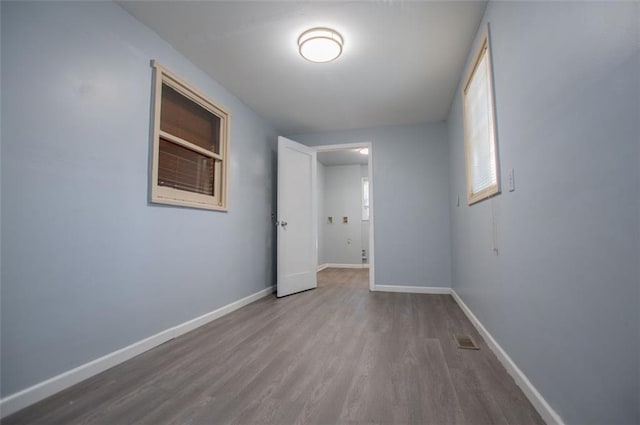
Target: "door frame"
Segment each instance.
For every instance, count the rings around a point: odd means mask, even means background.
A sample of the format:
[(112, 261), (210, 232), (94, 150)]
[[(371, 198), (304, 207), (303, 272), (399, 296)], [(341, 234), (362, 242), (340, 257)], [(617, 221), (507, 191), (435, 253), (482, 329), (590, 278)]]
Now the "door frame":
[[(368, 160), (369, 198), (370, 205), (369, 210), (369, 291), (375, 291), (375, 255), (374, 248), (375, 244), (374, 225), (374, 198), (373, 189), (374, 185), (373, 172), (373, 144), (370, 142), (359, 142), (355, 143), (351, 143), (315, 146), (313, 147), (318, 153), (323, 152), (333, 151), (352, 150), (364, 148), (368, 148)], [(317, 173), (315, 173), (313, 177), (317, 188)], [(318, 242), (318, 235), (316, 232), (316, 247)], [(316, 197), (320, 195), (316, 189), (316, 191)], [(316, 198), (315, 206), (319, 205)]]

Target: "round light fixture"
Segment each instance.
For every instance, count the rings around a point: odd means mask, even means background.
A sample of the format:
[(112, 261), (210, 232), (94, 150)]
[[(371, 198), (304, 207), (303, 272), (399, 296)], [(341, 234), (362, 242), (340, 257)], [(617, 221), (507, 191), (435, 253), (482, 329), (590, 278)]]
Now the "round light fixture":
[(313, 28), (302, 33), (298, 39), (299, 53), (305, 59), (311, 62), (320, 63), (324, 63), (332, 61), (338, 58), (342, 52), (344, 42), (342, 36), (337, 32), (328, 28)]

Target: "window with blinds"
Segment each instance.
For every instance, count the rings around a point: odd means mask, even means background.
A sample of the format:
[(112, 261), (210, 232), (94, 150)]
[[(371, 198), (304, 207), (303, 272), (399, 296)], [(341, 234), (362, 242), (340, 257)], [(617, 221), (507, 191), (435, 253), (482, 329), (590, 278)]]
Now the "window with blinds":
[(152, 202), (226, 211), (227, 199), (228, 134), (230, 114), (223, 108), (201, 94), (194, 88), (154, 61), (155, 80), (154, 148), (152, 178)]
[(369, 220), (370, 211), (369, 192), (369, 181), (368, 177), (362, 177), (361, 180), (362, 204), (362, 220), (364, 221)]
[(467, 181), (467, 196), (469, 205), (480, 201), (500, 192), (498, 158), (495, 124), (495, 110), (493, 96), (493, 81), (490, 57), (488, 32), (486, 32), (463, 90), (463, 116)]

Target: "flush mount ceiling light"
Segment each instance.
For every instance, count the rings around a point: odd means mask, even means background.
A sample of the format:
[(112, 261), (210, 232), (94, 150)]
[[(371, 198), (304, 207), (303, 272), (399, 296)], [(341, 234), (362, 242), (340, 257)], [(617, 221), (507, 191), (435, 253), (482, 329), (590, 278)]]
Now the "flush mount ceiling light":
[(299, 52), (302, 57), (310, 62), (319, 63), (324, 63), (332, 61), (336, 59), (341, 55), (343, 47), (343, 39), (341, 35), (334, 30), (327, 28), (313, 28), (302, 33), (298, 39)]

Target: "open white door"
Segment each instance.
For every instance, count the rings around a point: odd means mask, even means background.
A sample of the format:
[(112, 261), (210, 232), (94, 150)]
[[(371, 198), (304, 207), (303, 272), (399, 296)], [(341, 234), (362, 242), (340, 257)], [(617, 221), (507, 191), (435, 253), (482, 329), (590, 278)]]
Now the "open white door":
[(278, 177), (277, 200), (277, 296), (280, 297), (317, 287), (317, 248), (316, 243), (317, 237), (316, 186), (315, 182), (316, 170), (316, 150), (282, 137), (278, 137)]

